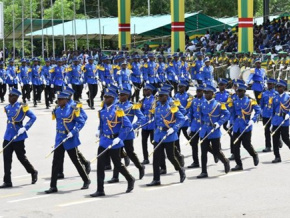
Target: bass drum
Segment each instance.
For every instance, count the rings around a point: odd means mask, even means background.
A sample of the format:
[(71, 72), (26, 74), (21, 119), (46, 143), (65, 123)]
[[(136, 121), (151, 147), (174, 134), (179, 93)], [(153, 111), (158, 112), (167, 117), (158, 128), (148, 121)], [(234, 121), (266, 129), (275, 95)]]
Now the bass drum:
[(232, 80), (239, 79), (239, 78), (241, 71), (240, 67), (237, 65), (233, 65), (231, 66), (229, 72), (231, 81)]
[[(251, 73), (251, 69), (247, 68), (249, 69), (245, 69), (242, 73), (242, 78), (246, 83)], [(253, 83), (253, 79), (252, 81), (248, 84), (252, 84)]]

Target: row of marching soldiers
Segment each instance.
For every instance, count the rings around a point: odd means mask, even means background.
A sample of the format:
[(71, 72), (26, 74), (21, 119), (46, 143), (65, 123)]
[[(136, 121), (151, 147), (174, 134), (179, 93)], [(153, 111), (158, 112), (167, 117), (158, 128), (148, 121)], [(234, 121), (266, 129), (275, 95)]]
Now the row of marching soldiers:
[[(181, 153), (179, 139), (182, 132), (192, 147), (192, 154), (193, 162), (188, 168), (200, 167), (198, 149), (201, 148), (201, 173), (198, 178), (208, 177), (207, 168), (207, 153), (211, 152), (216, 163), (219, 159), (223, 163), (226, 174), (230, 171), (230, 163), (221, 150), (221, 127), (225, 128), (231, 137), (231, 151), (236, 164), (232, 171), (244, 170), (240, 155), (240, 149), (241, 143), (252, 157), (255, 167), (259, 164), (258, 154), (252, 146), (251, 139), (253, 125), (259, 120), (259, 116), (262, 115), (265, 128), (266, 142), (266, 147), (265, 151), (269, 151), (272, 134), (275, 159), (273, 163), (282, 162), (279, 152), (280, 136), (286, 145), (290, 148), (289, 135), (289, 120), (290, 96), (285, 92), (287, 84), (282, 80), (267, 79), (268, 90), (262, 93), (258, 103), (246, 95), (247, 84), (240, 80), (234, 81), (233, 88), (236, 92), (232, 94), (225, 90), (228, 81), (220, 78), (218, 93), (213, 85), (201, 84), (197, 86), (196, 97), (187, 92), (189, 84), (185, 81), (178, 83), (178, 92), (171, 98), (173, 86), (164, 83), (157, 91), (153, 84), (146, 84), (144, 88), (144, 97), (139, 103), (130, 103), (131, 90), (124, 88), (119, 89), (112, 85), (104, 90), (104, 103), (99, 111), (99, 126), (96, 135), (99, 139), (99, 144), (97, 160), (97, 191), (90, 196), (94, 197), (105, 196), (104, 188), (105, 170), (111, 159), (114, 165), (113, 177), (109, 182), (119, 182), (118, 173), (122, 174), (128, 182), (128, 186), (126, 192), (130, 192), (134, 189), (135, 179), (121, 162), (121, 155), (123, 148), (139, 171), (139, 179), (142, 179), (145, 173), (145, 165), (149, 163), (148, 146), (148, 137), (153, 144), (153, 181), (146, 186), (157, 186), (161, 184), (160, 175), (167, 173), (165, 158), (165, 152), (170, 162), (179, 173), (179, 181), (183, 183), (186, 178), (184, 166), (184, 157)], [(58, 93), (58, 106), (52, 111), (57, 123), (54, 156), (50, 189), (45, 192), (48, 194), (57, 192), (57, 180), (63, 164), (64, 152), (68, 153), (84, 182), (82, 189), (88, 189), (91, 182), (89, 178), (90, 168), (89, 163), (77, 149), (80, 144), (79, 133), (85, 124), (87, 117), (83, 109), (71, 99), (75, 91), (69, 87)], [(12, 88), (9, 95), (9, 105), (5, 107), (8, 121), (7, 128), (4, 138), (4, 183), (1, 188), (12, 187), (11, 171), (12, 154), (14, 150), (21, 162), (32, 176), (32, 184), (36, 183), (38, 173), (26, 158), (24, 147), (24, 141), (27, 137), (27, 133), (37, 118), (30, 109), (16, 101), (21, 94), (17, 89)], [(144, 161), (140, 162), (134, 150), (135, 133), (142, 129), (142, 142)], [(23, 119), (27, 115), (30, 119), (24, 126)], [(133, 122), (136, 116), (138, 121)]]

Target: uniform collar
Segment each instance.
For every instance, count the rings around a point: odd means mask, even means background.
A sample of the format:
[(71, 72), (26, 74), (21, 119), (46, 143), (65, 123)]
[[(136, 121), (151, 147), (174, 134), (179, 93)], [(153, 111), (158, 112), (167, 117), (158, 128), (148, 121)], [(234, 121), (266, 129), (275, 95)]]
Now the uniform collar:
[(215, 99), (213, 97), (211, 100), (207, 100), (208, 105), (209, 104), (213, 102), (212, 101)]

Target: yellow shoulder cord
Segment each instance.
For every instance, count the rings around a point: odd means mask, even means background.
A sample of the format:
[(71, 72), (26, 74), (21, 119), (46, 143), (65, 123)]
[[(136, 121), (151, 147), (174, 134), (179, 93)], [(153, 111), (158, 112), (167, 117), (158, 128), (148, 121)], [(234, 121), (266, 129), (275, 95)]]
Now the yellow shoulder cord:
[(218, 106), (219, 105), (221, 104), (217, 103), (213, 110), (208, 114), (210, 119), (211, 124), (213, 124), (212, 119), (212, 117), (218, 117), (221, 115), (213, 115), (213, 114), (216, 110)]
[(66, 123), (69, 123), (73, 121), (71, 120), (73, 120), (75, 116), (73, 115), (75, 115), (74, 110), (73, 110), (71, 115), (67, 118), (64, 118), (63, 120), (64, 126), (67, 131), (67, 132), (71, 132), (70, 131), (67, 126)]
[[(243, 119), (245, 120), (245, 115), (251, 115), (252, 109), (252, 107), (251, 100), (246, 108), (241, 110)], [(248, 112), (247, 110), (248, 108)]]
[[(22, 108), (21, 106), (14, 117), (12, 117), (12, 124), (14, 128), (15, 129), (16, 129), (15, 124), (16, 122), (15, 121), (18, 116), (19, 115), (21, 110), (22, 110)], [(23, 117), (17, 122), (20, 122), (24, 120), (26, 113), (27, 112), (23, 112)]]
[(110, 121), (107, 117), (107, 123), (109, 128), (113, 135), (113, 128), (116, 127), (117, 124), (121, 122), (118, 122), (117, 119), (118, 117), (115, 115), (115, 117), (111, 120)]
[[(164, 123), (167, 128), (170, 128), (169, 124), (177, 122), (176, 121), (176, 119), (174, 119), (175, 115), (174, 117), (174, 113), (169, 112), (169, 113), (164, 116), (161, 115)], [(170, 121), (166, 120), (165, 118), (169, 116), (170, 114), (171, 113), (171, 117)]]

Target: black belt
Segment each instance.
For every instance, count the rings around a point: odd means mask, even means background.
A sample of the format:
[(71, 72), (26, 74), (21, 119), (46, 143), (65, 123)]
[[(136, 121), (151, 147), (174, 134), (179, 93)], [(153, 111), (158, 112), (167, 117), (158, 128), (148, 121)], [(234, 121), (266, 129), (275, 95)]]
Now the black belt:
[(164, 127), (157, 127), (157, 129), (159, 129), (161, 131), (166, 131), (170, 128)]
[(110, 139), (114, 139), (118, 137), (119, 134), (118, 133), (116, 134), (109, 135), (105, 134), (102, 134), (103, 136)]
[(57, 130), (57, 133), (66, 134), (68, 134), (68, 132), (66, 131)]
[(22, 120), (21, 122), (13, 121), (15, 122), (7, 120), (7, 124), (11, 123), (17, 125), (22, 125), (23, 124)]
[(88, 76), (88, 78), (95, 78), (95, 76)]

